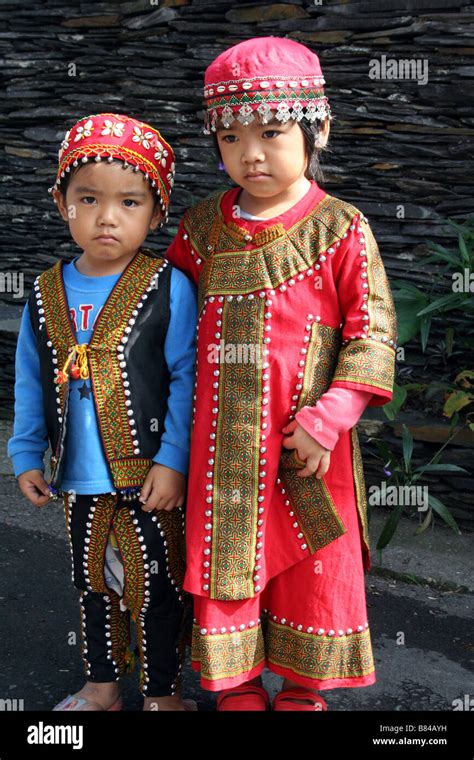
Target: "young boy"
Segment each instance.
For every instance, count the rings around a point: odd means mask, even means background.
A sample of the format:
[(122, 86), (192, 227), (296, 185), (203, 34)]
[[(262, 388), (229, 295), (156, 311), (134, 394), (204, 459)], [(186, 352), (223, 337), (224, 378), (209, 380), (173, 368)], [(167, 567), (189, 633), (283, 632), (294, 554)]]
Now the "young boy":
[[(14, 432), (7, 445), (20, 489), (34, 506), (42, 507), (52, 498), (62, 495), (71, 548), (74, 585), (79, 588), (86, 683), (80, 691), (65, 698), (53, 710), (121, 710), (120, 677), (133, 668), (134, 654), (130, 649), (130, 616), (135, 622), (145, 710), (195, 710), (195, 703), (181, 699), (180, 676), (184, 651), (188, 597), (181, 587), (184, 575), (184, 513), (195, 361), (196, 290), (185, 275), (170, 266), (167, 260), (142, 246), (148, 232), (166, 223), (175, 165), (173, 150), (154, 127), (122, 114), (104, 113), (83, 118), (68, 131), (61, 145), (56, 182), (51, 191), (59, 210), (82, 254), (67, 264), (61, 259), (37, 278), (23, 313), (16, 355), (15, 411)], [(45, 481), (43, 458), (49, 440), (52, 450), (50, 483)]]

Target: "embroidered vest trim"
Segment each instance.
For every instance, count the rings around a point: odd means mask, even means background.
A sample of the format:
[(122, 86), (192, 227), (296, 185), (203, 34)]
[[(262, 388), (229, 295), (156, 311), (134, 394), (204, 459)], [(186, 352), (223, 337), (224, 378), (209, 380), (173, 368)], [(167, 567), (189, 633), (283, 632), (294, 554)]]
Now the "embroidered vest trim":
[[(117, 282), (97, 317), (92, 335), (87, 347), (87, 355), (91, 384), (101, 438), (115, 488), (127, 491), (140, 488), (153, 462), (152, 458), (136, 455), (135, 434), (131, 427), (126, 376), (122, 371), (120, 356), (135, 321), (134, 317), (151, 289), (157, 286), (159, 273), (167, 263), (163, 257), (149, 256), (139, 251), (126, 268)], [(77, 340), (70, 316), (62, 272), (64, 261), (60, 260), (52, 267), (41, 274), (38, 279), (43, 315), (40, 319), (56, 354), (58, 370), (63, 367)], [(69, 388), (69, 376), (65, 382), (57, 387), (60, 430), (56, 447), (51, 460), (52, 477), (50, 482), (54, 487), (58, 479), (60, 461), (64, 452), (65, 426)]]

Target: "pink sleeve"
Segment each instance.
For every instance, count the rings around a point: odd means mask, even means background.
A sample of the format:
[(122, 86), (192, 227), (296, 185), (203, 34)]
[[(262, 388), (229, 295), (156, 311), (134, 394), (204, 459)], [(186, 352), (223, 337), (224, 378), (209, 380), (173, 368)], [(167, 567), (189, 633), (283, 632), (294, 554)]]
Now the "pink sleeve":
[(331, 387), (317, 402), (314, 407), (310, 406), (303, 407), (295, 416), (296, 420), (306, 432), (325, 448), (333, 450), (338, 440), (340, 433), (349, 430), (358, 422), (373, 394), (370, 392), (340, 387)]

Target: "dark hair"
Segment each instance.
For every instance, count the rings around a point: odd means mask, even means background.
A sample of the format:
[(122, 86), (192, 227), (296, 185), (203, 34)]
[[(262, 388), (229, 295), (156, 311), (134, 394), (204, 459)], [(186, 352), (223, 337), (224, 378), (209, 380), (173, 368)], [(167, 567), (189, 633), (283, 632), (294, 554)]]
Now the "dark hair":
[[(311, 123), (303, 118), (298, 123), (303, 133), (306, 154), (308, 159), (308, 164), (304, 176), (308, 179), (313, 179), (320, 184), (324, 182), (324, 176), (319, 157), (320, 151), (328, 149), (325, 147), (320, 148), (315, 146), (316, 141), (319, 134), (322, 129), (324, 122), (318, 119)], [(215, 152), (219, 160), (222, 160), (217, 137), (217, 133), (211, 132), (214, 145)]]
[[(61, 178), (60, 184), (58, 188), (60, 192), (64, 199), (65, 199), (67, 191), (71, 177), (75, 174), (84, 166), (89, 165), (81, 163), (76, 167), (71, 166), (71, 172), (65, 172), (64, 178)], [(159, 198), (155, 192), (153, 192), (153, 197), (154, 203), (153, 209), (154, 211), (159, 202)], [(117, 158), (113, 158), (111, 163), (118, 163), (123, 164), (122, 160)]]
[(308, 179), (313, 179), (318, 183), (324, 183), (324, 176), (319, 157), (320, 152), (327, 149), (326, 146), (322, 147), (316, 147), (315, 144), (324, 124), (321, 120), (317, 119), (311, 124), (304, 118), (298, 123), (303, 133), (305, 144), (306, 153), (308, 157), (308, 165), (304, 175)]

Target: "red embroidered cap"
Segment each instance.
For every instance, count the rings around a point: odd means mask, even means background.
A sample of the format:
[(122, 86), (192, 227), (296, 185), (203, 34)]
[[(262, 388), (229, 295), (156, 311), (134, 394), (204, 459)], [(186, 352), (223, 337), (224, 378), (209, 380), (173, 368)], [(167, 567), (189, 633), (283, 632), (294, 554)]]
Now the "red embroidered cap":
[(157, 194), (161, 208), (164, 213), (164, 222), (168, 221), (168, 210), (171, 190), (174, 184), (175, 156), (171, 146), (165, 141), (160, 132), (148, 124), (123, 114), (109, 113), (101, 113), (82, 118), (66, 133), (58, 153), (59, 163), (55, 183), (49, 190), (50, 194), (54, 189), (59, 189), (61, 181), (72, 168), (91, 160), (111, 162), (115, 158), (123, 161), (125, 167), (129, 165), (134, 166), (134, 171), (141, 171)]
[(263, 125), (274, 116), (284, 124), (291, 118), (299, 121), (304, 118), (313, 123), (317, 119), (332, 119), (331, 110), (323, 87), (325, 83), (318, 56), (304, 45), (288, 38), (272, 37), (257, 37), (239, 43), (224, 51), (210, 64), (205, 73), (204, 102), (206, 108), (204, 133), (216, 132), (216, 123), (219, 119), (227, 129), (236, 118), (245, 126), (254, 121), (256, 111)]

